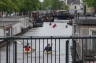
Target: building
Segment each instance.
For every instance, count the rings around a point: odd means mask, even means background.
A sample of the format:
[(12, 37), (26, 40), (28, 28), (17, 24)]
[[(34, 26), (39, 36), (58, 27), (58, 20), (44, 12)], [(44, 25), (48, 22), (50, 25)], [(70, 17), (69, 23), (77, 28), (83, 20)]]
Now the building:
[[(8, 17), (0, 18), (0, 27), (4, 32), (4, 36), (7, 36), (5, 35), (9, 36), (14, 35), (16, 35), (22, 32), (22, 31), (26, 31), (27, 28), (31, 26), (31, 28), (33, 24), (30, 22), (28, 17), (23, 17), (17, 16), (19, 17), (15, 16), (10, 16), (12, 17)], [(7, 34), (8, 34), (10, 35), (8, 35)]]
[[(78, 19), (77, 20), (73, 20), (73, 22), (71, 21), (68, 23), (75, 26), (72, 27), (74, 27), (74, 31), (75, 31), (74, 35), (77, 36), (85, 37), (86, 36), (96, 36), (96, 17), (91, 17), (87, 16), (89, 17), (78, 17)], [(88, 60), (92, 61), (96, 59), (96, 39), (94, 38), (90, 38), (88, 39), (77, 39), (76, 42), (77, 47), (76, 45), (76, 51), (78, 55), (78, 57), (76, 57), (80, 60), (84, 60), (82, 61), (86, 60), (90, 61)]]
[(84, 9), (82, 0), (66, 0), (66, 3), (69, 7), (69, 12), (73, 14), (75, 13), (76, 10), (78, 13), (83, 13), (83, 7)]
[(72, 14), (76, 13), (74, 12), (76, 11), (81, 14), (83, 14), (84, 7), (83, 2), (82, 0), (62, 0), (60, 1), (64, 1), (67, 6), (68, 4), (69, 8), (69, 12)]

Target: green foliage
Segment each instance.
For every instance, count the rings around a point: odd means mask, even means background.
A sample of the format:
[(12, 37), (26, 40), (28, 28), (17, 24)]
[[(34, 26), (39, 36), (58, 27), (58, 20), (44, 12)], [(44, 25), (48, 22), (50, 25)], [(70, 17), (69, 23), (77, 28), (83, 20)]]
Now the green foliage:
[[(65, 5), (64, 1), (56, 0), (44, 0), (44, 8), (46, 9), (50, 9), (54, 10), (58, 9), (67, 9), (68, 7), (69, 6)], [(65, 7), (66, 7), (67, 8), (65, 8)]]
[(42, 3), (39, 2), (39, 0), (0, 0), (0, 11), (5, 11), (10, 12), (17, 11), (21, 11), (19, 12), (24, 11), (25, 12), (26, 10), (26, 12), (34, 10), (47, 9), (54, 9), (52, 10), (57, 9), (66, 9), (69, 7), (65, 5), (65, 3), (58, 0), (44, 0), (44, 2)]
[(84, 0), (84, 3), (88, 5), (88, 7), (95, 7), (96, 9), (96, 0)]
[(8, 1), (4, 0), (1, 0), (0, 2), (0, 6), (1, 10), (7, 11), (11, 11), (18, 10), (18, 7), (15, 5), (16, 4), (11, 1), (13, 0), (6, 0)]
[(9, 12), (16, 11), (29, 11), (36, 10), (40, 8), (40, 4), (39, 0), (0, 0), (0, 11), (5, 11)]
[(50, 9), (52, 5), (52, 0), (44, 0), (43, 5), (45, 10), (46, 9)]

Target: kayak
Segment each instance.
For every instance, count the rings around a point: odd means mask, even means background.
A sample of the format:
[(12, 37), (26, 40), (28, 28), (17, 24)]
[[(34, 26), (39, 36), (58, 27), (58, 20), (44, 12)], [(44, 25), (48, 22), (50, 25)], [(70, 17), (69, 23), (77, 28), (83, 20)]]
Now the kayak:
[(35, 49), (27, 48), (29, 49), (24, 48), (24, 53), (29, 53), (35, 51)]
[(53, 27), (54, 29), (56, 26), (56, 24), (54, 24)]
[(49, 52), (45, 51), (43, 52), (46, 54), (51, 54), (53, 52), (51, 51), (47, 51)]

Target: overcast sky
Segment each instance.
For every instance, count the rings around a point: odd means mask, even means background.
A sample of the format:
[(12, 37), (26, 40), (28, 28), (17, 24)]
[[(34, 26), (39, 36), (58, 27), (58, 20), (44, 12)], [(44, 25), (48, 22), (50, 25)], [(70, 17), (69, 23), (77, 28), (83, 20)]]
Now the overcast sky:
[(40, 2), (43, 2), (43, 0), (40, 0)]

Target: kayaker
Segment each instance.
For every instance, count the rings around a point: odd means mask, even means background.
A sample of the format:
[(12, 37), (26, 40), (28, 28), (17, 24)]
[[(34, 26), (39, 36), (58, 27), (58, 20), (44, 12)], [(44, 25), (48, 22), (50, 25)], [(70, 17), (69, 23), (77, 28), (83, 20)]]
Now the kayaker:
[(54, 29), (56, 26), (56, 24), (54, 24), (53, 27)]
[(28, 44), (24, 46), (24, 51), (30, 51), (31, 49), (30, 45), (29, 47), (29, 42)]
[(47, 45), (44, 50), (45, 51), (47, 52), (52, 51), (52, 48), (50, 44), (47, 44)]

